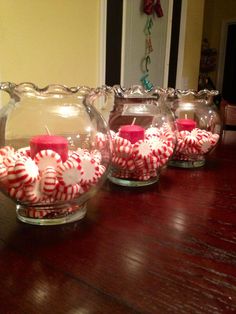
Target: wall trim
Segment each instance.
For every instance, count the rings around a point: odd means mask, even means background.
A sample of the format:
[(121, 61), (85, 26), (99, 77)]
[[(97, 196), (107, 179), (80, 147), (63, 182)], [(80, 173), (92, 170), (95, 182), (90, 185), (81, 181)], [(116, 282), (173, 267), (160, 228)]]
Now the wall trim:
[(107, 27), (106, 29), (107, 21), (107, 0), (100, 0), (100, 21), (99, 40), (99, 55), (100, 55), (99, 59), (100, 59), (98, 67), (98, 76), (97, 80), (98, 82), (98, 86), (106, 85), (105, 84), (106, 66), (106, 37)]
[(187, 6), (188, 0), (182, 0), (181, 15), (180, 26), (179, 37), (178, 56), (177, 64), (176, 83), (176, 88), (181, 89), (182, 89), (184, 84), (183, 79), (183, 68), (184, 58), (185, 42), (186, 30), (187, 10)]

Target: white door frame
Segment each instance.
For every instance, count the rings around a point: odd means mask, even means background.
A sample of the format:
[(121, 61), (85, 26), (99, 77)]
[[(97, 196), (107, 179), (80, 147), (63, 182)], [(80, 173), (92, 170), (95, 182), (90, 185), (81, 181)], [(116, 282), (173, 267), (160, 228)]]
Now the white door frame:
[(183, 68), (184, 58), (185, 40), (186, 30), (187, 10), (187, 4), (188, 0), (182, 0), (181, 13), (180, 27), (179, 34), (178, 54), (177, 64), (176, 81), (176, 88), (181, 89), (185, 89), (185, 85), (186, 85), (183, 79)]
[(98, 67), (98, 76), (97, 80), (98, 82), (98, 86), (106, 85), (105, 84), (106, 64), (106, 37), (107, 25), (106, 27), (107, 21), (107, 0), (100, 0), (100, 21), (99, 40), (99, 47), (100, 61)]

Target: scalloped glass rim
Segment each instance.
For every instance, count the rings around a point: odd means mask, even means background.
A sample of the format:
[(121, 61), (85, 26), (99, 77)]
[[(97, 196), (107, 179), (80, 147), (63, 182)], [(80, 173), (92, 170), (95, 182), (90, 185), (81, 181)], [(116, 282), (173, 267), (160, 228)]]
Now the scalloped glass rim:
[(174, 93), (174, 89), (172, 88), (164, 88), (157, 86), (155, 86), (150, 90), (145, 89), (143, 86), (139, 85), (133, 85), (130, 87), (129, 88), (123, 87), (119, 85), (114, 85), (112, 88), (116, 96), (116, 97), (125, 98), (138, 98), (142, 97), (151, 98), (156, 98), (164, 94), (166, 95)]
[(24, 82), (17, 84), (10, 82), (1, 82), (0, 85), (0, 90), (3, 90), (9, 93), (12, 97), (21, 95), (25, 93), (25, 94), (38, 96), (61, 95), (63, 96), (67, 94), (69, 95), (78, 93), (83, 95), (88, 94), (91, 90), (91, 88), (87, 86), (79, 86), (69, 87), (65, 85), (57, 84), (50, 84), (42, 88), (38, 87), (36, 84), (29, 82)]
[(218, 90), (211, 90), (205, 89), (197, 91), (193, 89), (187, 89), (185, 90), (177, 89), (175, 90), (175, 94), (177, 97), (188, 96), (194, 96), (196, 98), (200, 98), (206, 96), (216, 96), (220, 93), (219, 92)]

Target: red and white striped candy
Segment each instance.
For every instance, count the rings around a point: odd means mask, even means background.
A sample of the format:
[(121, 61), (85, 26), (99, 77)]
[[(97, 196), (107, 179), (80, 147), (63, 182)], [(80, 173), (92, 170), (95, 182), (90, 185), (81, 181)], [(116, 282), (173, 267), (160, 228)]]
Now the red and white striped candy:
[(186, 130), (181, 130), (183, 131), (178, 132), (178, 136), (176, 137), (183, 139), (187, 136), (190, 135), (190, 132)]
[(203, 153), (207, 153), (212, 147), (212, 145), (209, 139), (205, 138), (203, 138), (203, 139), (199, 141), (200, 147), (201, 152)]
[(192, 155), (193, 154), (199, 154), (199, 150), (196, 146), (192, 145), (186, 145), (184, 152), (186, 154)]
[(53, 195), (56, 200), (61, 201), (67, 201), (71, 200), (75, 198), (75, 194), (71, 193), (67, 193), (59, 191), (60, 190), (55, 190)]
[(110, 134), (112, 140), (113, 139), (116, 137), (116, 132), (115, 132), (112, 130), (110, 130)]
[(9, 188), (8, 192), (10, 197), (12, 197), (14, 199), (21, 201), (25, 199), (25, 192), (23, 188), (16, 188), (10, 187), (12, 188)]
[(116, 136), (113, 140), (113, 144), (115, 151), (116, 149), (116, 147), (125, 146), (130, 146), (132, 145), (130, 141), (127, 139), (123, 138), (119, 136)]
[(150, 174), (148, 173), (136, 173), (135, 175), (134, 173), (134, 178), (140, 181), (146, 181), (150, 179)]
[(74, 195), (80, 192), (81, 186), (78, 184), (71, 185), (67, 186), (64, 185), (59, 183), (56, 188), (57, 188), (58, 191), (68, 194), (74, 194)]
[(213, 147), (214, 146), (217, 144), (217, 143), (219, 139), (219, 135), (217, 134), (212, 134), (209, 139), (209, 140)]
[(81, 158), (84, 156), (82, 154), (75, 152), (73, 152), (68, 159), (69, 160), (73, 159), (74, 160), (79, 164), (81, 162)]
[(0, 155), (4, 156), (5, 157), (9, 156), (7, 157), (9, 157), (13, 155), (14, 155), (15, 151), (13, 147), (9, 146), (5, 146), (1, 148), (0, 149)]
[(49, 211), (47, 210), (40, 210), (32, 208), (33, 209), (28, 209), (27, 212), (27, 216), (31, 218), (38, 218), (36, 219), (44, 218), (48, 215)]
[(190, 132), (192, 133), (196, 132), (196, 136), (198, 140), (207, 139), (209, 138), (209, 132), (203, 129), (199, 129), (198, 128), (194, 129)]
[(36, 203), (40, 202), (42, 198), (42, 194), (41, 189), (40, 182), (38, 179), (36, 182), (30, 185), (26, 185), (25, 188), (25, 197), (26, 201), (30, 202), (31, 203)]
[(19, 157), (15, 155), (11, 155), (13, 156), (8, 156), (4, 158), (3, 163), (7, 168), (11, 166), (14, 166), (16, 161)]
[(98, 181), (98, 179), (100, 176), (100, 172), (99, 166), (94, 159), (88, 160), (90, 159), (82, 159), (81, 162), (82, 171), (81, 178), (81, 184), (92, 184)]
[(99, 167), (99, 173), (101, 177), (105, 172), (106, 170), (106, 167), (100, 164)]
[(22, 184), (31, 184), (37, 180), (39, 176), (39, 172), (38, 167), (34, 161), (31, 158), (23, 157), (19, 159), (15, 162), (15, 164), (14, 169), (16, 177)]
[(127, 170), (120, 170), (113, 172), (112, 175), (114, 177), (125, 179), (131, 178), (130, 177), (131, 175), (129, 171)]
[(30, 147), (25, 147), (18, 149), (16, 152), (17, 154), (22, 155), (28, 157), (30, 157), (31, 156), (30, 151)]
[(57, 182), (57, 173), (54, 167), (50, 167), (50, 166), (43, 171), (41, 181), (41, 187), (42, 193), (46, 194), (47, 195), (52, 195), (55, 189)]
[(129, 171), (133, 171), (135, 168), (135, 163), (133, 159), (131, 158), (127, 160), (126, 164), (127, 168)]
[(35, 155), (34, 160), (36, 164), (37, 164), (40, 171), (42, 171), (46, 169), (46, 168), (50, 166), (56, 168), (60, 165), (62, 164), (61, 156), (57, 153), (55, 151), (51, 150), (47, 149), (49, 150), (42, 150)]
[(127, 157), (131, 156), (132, 152), (132, 146), (131, 144), (129, 145), (123, 145), (117, 146), (114, 148), (114, 152), (119, 156), (124, 157), (128, 158)]
[(184, 140), (184, 144), (187, 146), (196, 146), (198, 144), (198, 140), (197, 137), (194, 136), (190, 134), (191, 135), (187, 135), (183, 140)]
[(161, 140), (158, 138), (153, 138), (149, 140), (149, 144), (151, 148), (152, 152), (154, 156), (158, 156), (162, 155), (166, 151), (167, 147), (165, 143)]
[(4, 166), (6, 165), (0, 164), (0, 180), (1, 180), (6, 177), (8, 172), (6, 167)]
[(127, 162), (127, 160), (122, 157), (121, 157), (114, 155), (112, 157), (112, 165), (115, 167), (122, 168), (122, 169), (126, 168)]
[(97, 134), (95, 136), (95, 147), (97, 147), (98, 149), (102, 149), (101, 150), (105, 148), (106, 144), (106, 135), (101, 132), (97, 132)]
[(57, 176), (60, 183), (66, 185), (66, 186), (70, 185), (79, 184), (81, 181), (82, 176), (81, 165), (75, 160), (74, 160), (71, 158), (62, 164), (58, 166), (57, 171)]
[(133, 152), (135, 159), (145, 159), (151, 156), (152, 154), (152, 149), (150, 145), (148, 140), (140, 140), (134, 144), (133, 147)]
[(182, 138), (178, 138), (176, 145), (175, 151), (177, 152), (175, 153), (182, 152), (185, 150), (185, 146), (186, 146), (184, 142), (184, 139)]
[(166, 145), (171, 146), (175, 139), (173, 132), (172, 133), (169, 129), (168, 131), (166, 130), (162, 130), (164, 131), (160, 133), (159, 138), (159, 139), (163, 141)]
[(12, 165), (8, 167), (7, 179), (8, 181), (9, 187), (12, 187), (17, 188), (21, 186), (22, 184), (22, 180), (18, 178), (17, 177), (15, 172), (14, 165), (13, 167)]
[(159, 168), (160, 164), (159, 162), (159, 158), (158, 158), (154, 156), (151, 156), (145, 160), (145, 169), (149, 171), (151, 170), (155, 170), (155, 169)]
[(100, 164), (102, 160), (102, 156), (101, 152), (97, 150), (92, 150), (94, 151), (91, 151), (90, 155), (92, 159), (93, 159), (99, 164)]
[(75, 152), (77, 155), (78, 153), (78, 156), (82, 157), (89, 156), (90, 158), (90, 154), (88, 149), (78, 148), (77, 149)]
[(134, 161), (135, 167), (135, 171), (141, 171), (145, 168), (145, 164), (144, 159), (135, 159)]
[(160, 133), (160, 129), (156, 127), (151, 127), (145, 130), (145, 139), (149, 139), (153, 137), (159, 137)]

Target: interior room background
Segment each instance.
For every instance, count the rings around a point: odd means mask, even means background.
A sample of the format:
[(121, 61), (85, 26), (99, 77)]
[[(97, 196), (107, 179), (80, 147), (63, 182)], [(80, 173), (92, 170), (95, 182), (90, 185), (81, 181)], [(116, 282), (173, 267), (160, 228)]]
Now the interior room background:
[[(106, 34), (114, 32), (112, 28), (107, 27), (107, 3), (120, 0), (92, 0), (88, 1), (74, 0), (44, 0), (40, 1), (20, 0), (0, 0), (0, 81), (12, 81), (17, 83), (25, 81), (30, 81), (42, 87), (51, 83), (59, 83), (71, 86), (80, 85), (86, 85), (94, 87), (103, 85), (106, 81)], [(229, 20), (236, 21), (236, 0), (231, 0), (182, 0), (181, 15), (179, 27), (178, 49), (175, 88), (197, 88), (198, 86), (202, 39), (207, 38), (210, 47), (215, 48), (217, 52), (217, 67), (209, 74), (216, 88), (220, 88), (219, 67), (222, 72), (222, 65), (220, 59), (224, 56), (221, 50), (222, 42), (222, 23)], [(146, 16), (141, 12), (142, 0), (122, 0), (122, 24), (120, 74), (120, 81), (115, 82), (128, 86), (132, 84), (139, 84), (141, 75), (140, 64), (145, 52), (145, 36), (144, 31)], [(160, 18), (155, 17), (152, 30), (153, 52), (151, 56), (150, 79), (152, 83), (166, 87), (168, 83), (170, 60), (172, 21), (177, 11), (173, 10), (174, 0), (162, 0), (162, 5), (164, 16)], [(0, 98), (1, 106), (4, 101), (1, 94)]]

